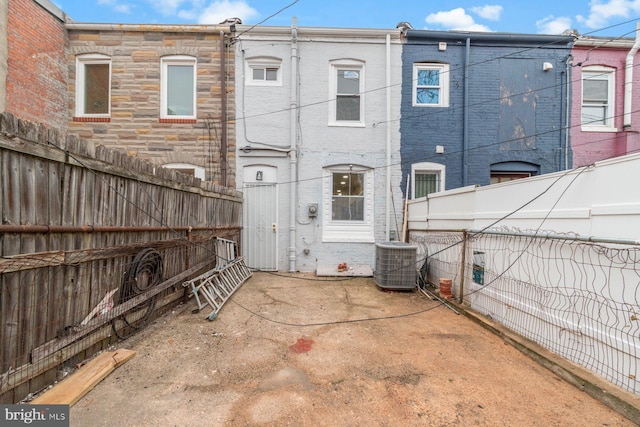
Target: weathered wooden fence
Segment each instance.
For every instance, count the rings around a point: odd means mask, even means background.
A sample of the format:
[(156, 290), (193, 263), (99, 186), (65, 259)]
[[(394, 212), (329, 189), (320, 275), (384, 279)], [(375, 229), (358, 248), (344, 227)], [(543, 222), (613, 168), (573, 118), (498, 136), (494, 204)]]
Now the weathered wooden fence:
[(168, 170), (70, 136), (64, 139), (53, 129), (18, 120), (10, 114), (0, 115), (0, 327), (0, 403), (14, 403), (51, 384), (65, 368), (76, 364), (143, 326), (148, 320), (184, 297), (182, 282), (216, 265), (215, 238), (222, 237), (239, 242), (242, 205), (241, 193)]

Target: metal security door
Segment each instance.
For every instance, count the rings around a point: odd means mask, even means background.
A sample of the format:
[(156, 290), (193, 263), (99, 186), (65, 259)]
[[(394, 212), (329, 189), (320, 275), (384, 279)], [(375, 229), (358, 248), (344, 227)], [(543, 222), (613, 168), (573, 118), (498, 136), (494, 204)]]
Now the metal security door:
[(247, 266), (254, 269), (273, 271), (277, 271), (277, 188), (275, 183), (245, 183), (243, 187), (244, 198), (243, 217), (243, 253)]

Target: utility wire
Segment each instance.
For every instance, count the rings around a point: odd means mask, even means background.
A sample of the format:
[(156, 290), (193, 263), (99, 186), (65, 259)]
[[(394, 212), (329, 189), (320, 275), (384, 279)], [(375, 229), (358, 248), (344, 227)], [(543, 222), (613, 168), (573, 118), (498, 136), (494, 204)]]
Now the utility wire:
[(300, 0), (296, 0), (284, 7), (279, 10), (251, 27), (237, 35), (237, 37), (239, 37), (255, 28), (259, 26), (265, 22), (281, 13), (285, 10), (291, 7), (296, 4)]
[[(440, 305), (423, 310), (417, 311), (417, 312), (398, 315), (373, 318), (349, 320), (332, 322), (327, 322), (313, 323), (297, 325), (285, 322), (280, 322), (273, 320), (271, 320), (242, 306), (232, 299), (231, 300), (246, 310), (259, 317), (280, 324), (294, 326), (319, 326), (331, 324), (347, 323), (351, 323), (375, 320), (391, 319), (412, 316), (429, 311), (439, 306)], [(180, 239), (184, 239), (184, 237), (161, 219), (157, 218), (150, 212), (146, 211), (122, 194), (119, 190), (108, 183), (109, 187), (117, 194), (125, 200), (125, 202), (132, 204), (135, 208), (139, 210), (150, 218), (156, 221), (160, 224), (166, 227), (174, 233), (179, 236)], [(79, 164), (91, 172), (104, 182), (108, 182), (102, 178), (93, 170), (82, 162), (78, 157), (54, 144), (50, 143), (50, 145), (62, 151), (71, 157)], [(269, 17), (240, 34), (239, 36), (254, 28), (269, 19), (297, 3), (300, 0), (296, 0)], [(549, 188), (539, 195), (508, 215), (507, 216), (511, 215), (532, 202), (553, 186), (557, 181), (556, 179)], [(158, 212), (159, 208), (149, 193), (143, 188), (143, 190), (151, 200), (152, 204)], [(210, 249), (191, 241), (188, 243), (202, 247), (208, 251), (214, 252)], [(509, 141), (501, 141), (496, 143), (486, 145), (478, 148), (482, 148), (498, 144), (504, 143)], [(634, 21), (632, 20), (606, 28), (612, 28), (618, 25), (622, 25)], [(332, 100), (320, 102), (311, 104), (308, 105), (315, 105), (328, 102)], [(478, 63), (468, 65), (477, 65), (489, 61), (489, 60)], [(501, 56), (503, 57), (507, 57), (515, 53), (510, 53), (512, 54)], [(500, 59), (501, 57), (489, 59), (492, 60)], [(517, 138), (513, 140), (519, 140), (523, 138)], [(387, 89), (385, 88), (379, 88), (378, 90)], [(353, 280), (352, 277), (346, 280)], [(537, 135), (531, 135), (527, 137), (536, 136)], [(495, 225), (499, 220), (491, 225)], [(557, 130), (549, 132), (558, 132)], [(297, 109), (304, 107), (303, 105)], [(573, 180), (577, 179), (577, 175)], [(319, 180), (323, 178), (315, 178)], [(552, 208), (557, 204), (557, 201)], [(281, 111), (288, 111), (289, 109)], [(545, 218), (547, 218), (551, 211)], [(564, 195), (564, 191), (561, 195)], [(308, 280), (306, 277), (304, 280)], [(390, 165), (384, 166), (389, 167)], [(561, 176), (563, 177), (567, 174)], [(478, 233), (473, 234), (477, 235)]]
[[(429, 307), (425, 309), (412, 312), (394, 315), (362, 318), (345, 320), (303, 323), (294, 323), (273, 319), (252, 310), (235, 300), (235, 298), (229, 298), (233, 303), (254, 316), (266, 321), (276, 324), (294, 327), (313, 327), (374, 321), (386, 320), (410, 317), (424, 313), (446, 305), (448, 302), (441, 301), (434, 306)], [(463, 296), (468, 296), (480, 291), (486, 289), (507, 273), (511, 268), (523, 255), (526, 250), (533, 242), (541, 228), (570, 187), (587, 168), (583, 167), (573, 178), (563, 190), (540, 223), (534, 234), (530, 239), (527, 245), (510, 265), (508, 266), (490, 282), (482, 287)], [(559, 177), (540, 193), (516, 209), (477, 232), (429, 256), (433, 256), (444, 251), (468, 241), (512, 215), (535, 201), (545, 194), (563, 178), (570, 172), (568, 172)], [(407, 264), (398, 268), (401, 269), (407, 267)], [(307, 280), (307, 278), (300, 278), (300, 280)], [(420, 262), (426, 261), (426, 258)], [(322, 280), (326, 282), (330, 280)]]
[[(489, 148), (495, 146), (509, 143), (522, 141), (529, 138), (537, 137), (549, 134), (563, 132), (569, 129), (584, 126), (583, 123), (540, 132), (534, 134), (488, 143), (467, 148), (467, 152)], [(430, 154), (425, 157), (418, 158), (414, 157), (410, 159), (397, 162), (387, 165), (371, 167), (374, 170), (383, 169), (401, 165), (410, 164), (431, 160), (437, 158), (442, 158), (448, 156), (453, 156), (461, 154), (464, 150), (456, 150), (441, 154), (436, 155)], [(326, 179), (318, 176), (296, 180), (296, 182), (306, 182)], [(591, 142), (585, 142), (579, 146), (594, 144), (609, 140), (616, 137), (610, 137)], [(608, 116), (608, 118), (615, 118), (624, 116), (624, 112), (613, 116)], [(282, 181), (277, 184), (283, 185), (290, 184), (292, 181)], [(631, 113), (640, 113), (640, 109), (631, 111)]]
[[(494, 61), (507, 58), (534, 50), (543, 48), (557, 44), (560, 41), (555, 41), (532, 47), (523, 49), (473, 63), (464, 65), (456, 68), (451, 68), (446, 72), (450, 74), (456, 71), (462, 70)], [(254, 118), (274, 114), (291, 111), (291, 108), (284, 108), (278, 110), (235, 118), (234, 120), (245, 120), (249, 118)], [(360, 92), (359, 95), (363, 95), (403, 85), (405, 80), (400, 82)], [(300, 109), (324, 104), (337, 101), (333, 98), (296, 106), (296, 109)], [(620, 39), (627, 35), (636, 32), (633, 30), (615, 38), (604, 40), (601, 45), (593, 47), (590, 51), (606, 46), (609, 43)], [(633, 19), (598, 30), (593, 31), (595, 32), (631, 23), (640, 19)], [(556, 85), (543, 89), (548, 89), (560, 86)], [(584, 36), (591, 34), (587, 32)], [(523, 94), (517, 94), (513, 96), (522, 95)], [(379, 124), (385, 122), (375, 122)], [(510, 98), (505, 97), (499, 99)]]

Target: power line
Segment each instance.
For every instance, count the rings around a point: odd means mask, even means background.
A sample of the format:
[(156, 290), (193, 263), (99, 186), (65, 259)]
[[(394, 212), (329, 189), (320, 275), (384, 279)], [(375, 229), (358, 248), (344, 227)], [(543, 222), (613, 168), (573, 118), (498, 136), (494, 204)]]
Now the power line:
[[(373, 321), (387, 320), (410, 317), (430, 311), (447, 304), (446, 302), (442, 301), (431, 307), (413, 312), (394, 315), (371, 317), (355, 319), (331, 321), (303, 323), (295, 323), (277, 320), (258, 313), (237, 302), (234, 297), (229, 299), (244, 310), (261, 319), (276, 324), (294, 327), (312, 327), (366, 322)], [(472, 239), (492, 227), (526, 207), (544, 195), (563, 178), (573, 171), (568, 171), (555, 180), (545, 189), (522, 205), (479, 231), (472, 234), (463, 239), (448, 246), (435, 253), (428, 256), (410, 265), (413, 265), (425, 262), (427, 258), (452, 248)], [(570, 187), (576, 180), (588, 167), (583, 167), (573, 178), (560, 194), (538, 226), (534, 235), (526, 246), (510, 265), (509, 265), (490, 282), (481, 288), (464, 295), (468, 296), (487, 288), (508, 272), (511, 268), (521, 257), (532, 243), (541, 228)], [(402, 265), (396, 269), (403, 269), (409, 265)], [(308, 280), (308, 278), (300, 278), (300, 280)], [(324, 282), (333, 280), (322, 280)], [(334, 281), (343, 281), (337, 279)]]
[[(520, 96), (539, 93), (543, 91), (569, 87), (583, 79), (579, 77), (556, 84), (537, 88), (524, 92), (509, 95), (444, 109), (439, 109), (417, 113), (413, 112), (410, 116), (405, 115), (401, 118), (394, 119), (390, 121), (400, 121), (404, 124), (413, 120), (418, 120), (424, 117), (434, 118), (440, 115), (452, 115), (458, 110), (477, 108), (496, 102), (500, 102)], [(480, 64), (505, 58), (543, 47), (550, 44), (559, 43), (555, 41), (546, 44), (520, 50), (495, 57), (449, 70), (449, 74), (454, 71), (475, 66)], [(560, 133), (574, 127), (567, 124), (554, 130), (538, 132), (524, 137), (525, 138), (533, 138), (556, 132)], [(291, 107), (283, 109), (240, 117), (236, 120), (242, 120), (246, 123), (246, 119), (291, 111)], [(511, 139), (469, 148), (469, 150), (477, 150), (497, 144), (501, 144), (511, 142), (522, 141), (523, 137)], [(551, 165), (558, 161), (557, 154), (553, 154), (553, 159), (537, 150), (538, 159)], [(336, 100), (330, 99), (313, 102), (295, 107), (298, 111), (302, 109), (325, 104)], [(611, 42), (623, 38), (627, 33), (621, 36), (603, 41), (600, 45), (593, 47), (591, 51), (605, 46)], [(398, 83), (392, 85), (360, 92), (364, 94), (381, 90), (393, 86), (397, 86), (404, 83)], [(607, 28), (611, 28), (631, 22), (636, 20), (630, 20)], [(374, 127), (388, 121), (378, 121), (373, 123)], [(460, 152), (447, 152), (447, 155), (454, 155)], [(533, 152), (533, 150), (519, 150), (523, 152)], [(619, 68), (615, 73), (623, 71)], [(402, 160), (399, 164), (406, 164)], [(308, 180), (322, 178), (309, 178)], [(565, 108), (569, 109), (568, 103)], [(443, 159), (440, 154), (438, 158)], [(384, 168), (392, 165), (385, 165)], [(639, 66), (637, 63), (634, 67)]]
[(294, 0), (293, 2), (282, 8), (276, 12), (244, 31), (237, 35), (239, 37), (264, 23), (265, 22), (281, 13), (285, 10), (291, 7), (296, 4), (300, 0)]
[[(472, 151), (489, 148), (498, 145), (521, 141), (525, 139), (558, 132), (564, 132), (565, 130), (583, 126), (584, 124), (580, 123), (571, 126), (554, 129), (520, 137), (516, 137), (509, 139), (492, 142), (467, 148), (467, 152)], [(409, 165), (414, 163), (427, 161), (444, 156), (451, 156), (460, 155), (464, 150), (458, 150), (456, 151), (452, 151), (442, 154), (430, 154), (425, 157), (413, 158), (386, 165), (372, 167), (373, 170), (384, 169), (396, 166)], [(294, 182), (306, 182), (326, 179), (322, 176), (320, 177), (312, 177), (303, 179), (299, 179)], [(612, 138), (606, 138), (599, 140), (581, 144), (581, 145), (597, 144)], [(283, 181), (277, 183), (283, 185), (290, 184), (292, 181)], [(623, 113), (607, 117), (611, 118), (624, 116), (624, 113)], [(640, 113), (640, 109), (631, 111), (631, 113)]]
[[(553, 41), (548, 43), (542, 44), (532, 47), (526, 48), (495, 57), (486, 59), (485, 60), (450, 69), (446, 73), (451, 74), (455, 72), (494, 61), (525, 53), (533, 50), (540, 49), (560, 43), (560, 41)], [(236, 117), (235, 120), (243, 120), (291, 111), (291, 108), (285, 108), (243, 117)], [(389, 85), (363, 91), (358, 93), (360, 95), (376, 92), (403, 85), (405, 80)], [(301, 109), (333, 102), (337, 99), (332, 98), (297, 106), (295, 109)], [(609, 43), (618, 40), (631, 33), (636, 32), (634, 30), (617, 37), (604, 40), (602, 44), (591, 49), (592, 50), (604, 47)], [(633, 19), (601, 29), (592, 31), (596, 32), (612, 28), (640, 20), (638, 19)], [(535, 90), (531, 92), (547, 89), (556, 88), (562, 85), (555, 85)], [(240, 34), (245, 34), (248, 30)], [(378, 124), (385, 122), (376, 122)], [(509, 97), (497, 98), (502, 99)], [(585, 35), (591, 34), (587, 32)]]

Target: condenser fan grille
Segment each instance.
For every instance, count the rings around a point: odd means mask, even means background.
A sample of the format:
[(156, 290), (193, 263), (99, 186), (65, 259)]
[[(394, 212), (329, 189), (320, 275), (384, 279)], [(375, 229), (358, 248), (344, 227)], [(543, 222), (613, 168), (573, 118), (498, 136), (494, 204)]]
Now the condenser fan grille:
[(374, 276), (374, 280), (379, 287), (387, 289), (413, 289), (416, 285), (416, 278), (417, 274), (416, 263), (416, 258), (417, 248), (409, 243), (397, 242), (376, 243), (376, 259)]

